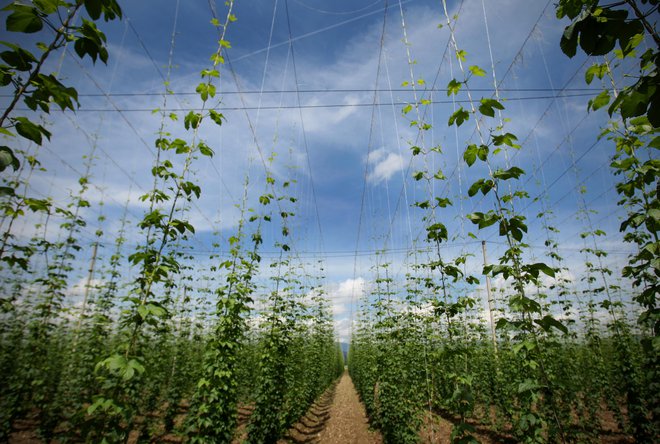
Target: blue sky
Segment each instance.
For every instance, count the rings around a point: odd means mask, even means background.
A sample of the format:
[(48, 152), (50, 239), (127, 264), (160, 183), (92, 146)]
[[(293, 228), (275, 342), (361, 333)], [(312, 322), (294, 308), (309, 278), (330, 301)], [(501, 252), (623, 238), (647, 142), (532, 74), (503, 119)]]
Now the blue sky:
[[(486, 172), (480, 164), (468, 169), (460, 159), (467, 143), (478, 143), (474, 115), (457, 130), (447, 126), (448, 116), (469, 98), (461, 91), (454, 104), (443, 89), (452, 78), (463, 78), (452, 48), (441, 0), (388, 1), (358, 0), (246, 0), (235, 2), (236, 20), (227, 31), (229, 65), (221, 67), (218, 109), (228, 118), (225, 126), (204, 126), (201, 135), (217, 156), (196, 161), (192, 178), (202, 186), (202, 196), (188, 214), (198, 234), (191, 244), (200, 264), (205, 264), (217, 229), (225, 239), (235, 231), (238, 215), (236, 207), (247, 174), (251, 206), (266, 189), (261, 155), (277, 154), (271, 170), (279, 182), (296, 179), (290, 192), (299, 199), (292, 224), (293, 249), (313, 271), (317, 259), (324, 259), (327, 291), (332, 298), (340, 333), (346, 337), (357, 296), (369, 286), (377, 250), (385, 250), (378, 261), (390, 262), (393, 276), (403, 281), (413, 246), (423, 247), (422, 211), (411, 206), (431, 193), (453, 199), (454, 206), (437, 215), (448, 227), (452, 240), (444, 251), (447, 258), (473, 253), (467, 269), (480, 274), (481, 239), (487, 241), (492, 262), (503, 249), (495, 230), (477, 231), (464, 215), (492, 208), (492, 200), (467, 197), (467, 187)], [(493, 67), (505, 111), (481, 124), (486, 132), (501, 123), (524, 144), (521, 150), (507, 153), (508, 162), (528, 172), (517, 185), (539, 200), (519, 203), (517, 209), (528, 218), (530, 255), (541, 261), (544, 257), (545, 223), (557, 226), (561, 251), (577, 285), (585, 262), (579, 251), (585, 241), (578, 235), (589, 228), (582, 215), (589, 211), (592, 224), (608, 233), (597, 245), (611, 252), (606, 262), (617, 270), (629, 249), (618, 234), (621, 213), (607, 162), (614, 149), (605, 141), (597, 142), (597, 133), (607, 122), (606, 112), (587, 113), (587, 100), (597, 92), (585, 91), (584, 70), (594, 62), (578, 54), (574, 59), (565, 58), (558, 45), (565, 22), (556, 20), (552, 1), (500, 0), (447, 1), (449, 17), (459, 16), (455, 24), (457, 46), (467, 52), (466, 66), (478, 65), (488, 73), (469, 82), (474, 99), (493, 96)], [(122, 3), (126, 21), (99, 24), (108, 37), (109, 65), (80, 63), (68, 52), (49, 66), (81, 93), (81, 109), (75, 114), (54, 113), (44, 118), (54, 137), (38, 154), (46, 170), (30, 180), (33, 191), (64, 203), (84, 168), (84, 159), (96, 140), (86, 227), (82, 242), (90, 244), (99, 225), (107, 232), (108, 256), (124, 206), (128, 201), (129, 245), (138, 243), (142, 236), (134, 226), (146, 207), (137, 197), (150, 188), (155, 137), (162, 119), (150, 110), (163, 107), (164, 77), (169, 75), (172, 94), (164, 106), (183, 117), (184, 110), (201, 105), (192, 93), (218, 42), (207, 0), (143, 0)], [(411, 158), (411, 145), (442, 146), (443, 154), (427, 161), (426, 167), (442, 170), (448, 178), (429, 190), (410, 176), (424, 166), (424, 158)], [(413, 94), (437, 103), (427, 107), (424, 119), (434, 127), (422, 137), (409, 123), (415, 113), (401, 114), (405, 103), (414, 101), (412, 89), (400, 85), (409, 80), (426, 80)], [(174, 137), (186, 138), (181, 122), (165, 122)], [(264, 270), (275, 249), (267, 231)], [(27, 218), (20, 231), (31, 236), (35, 221)], [(100, 225), (94, 221), (101, 210), (108, 218)], [(544, 209), (553, 212), (550, 218), (536, 218)], [(216, 2), (219, 15), (225, 15), (224, 2)]]

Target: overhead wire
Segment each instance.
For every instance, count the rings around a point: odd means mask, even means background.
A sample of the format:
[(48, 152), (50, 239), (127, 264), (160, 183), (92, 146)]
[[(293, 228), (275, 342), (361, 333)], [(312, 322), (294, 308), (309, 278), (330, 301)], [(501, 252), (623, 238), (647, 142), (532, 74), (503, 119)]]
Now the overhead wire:
[(366, 6), (356, 9), (348, 11), (332, 11), (324, 10), (310, 6), (300, 0), (293, 0), (299, 5), (312, 11), (318, 12), (323, 14), (334, 15), (349, 15), (357, 13), (362, 12), (371, 8), (382, 1), (380, 0), (376, 0)]
[[(410, 88), (338, 88), (308, 89), (290, 90), (292, 89), (264, 90), (228, 91), (223, 91), (223, 95), (235, 95), (242, 94), (246, 96), (251, 95), (278, 94), (307, 94), (336, 93), (343, 94), (347, 93), (400, 92), (410, 92)], [(578, 87), (574, 88), (497, 88), (501, 92), (600, 92), (601, 89), (590, 87)], [(159, 97), (163, 96), (163, 92), (109, 92), (105, 93), (79, 93), (77, 97), (146, 97), (155, 96)], [(167, 95), (172, 96), (199, 96), (198, 92), (168, 90)], [(448, 92), (446, 88), (427, 87), (422, 90), (425, 92)], [(494, 92), (495, 88), (473, 88), (472, 91), (477, 92)], [(10, 94), (0, 94), (0, 97), (7, 98), (14, 97)]]
[[(307, 33), (298, 36), (293, 39), (294, 42), (305, 39), (312, 36), (317, 35), (342, 26), (360, 20), (387, 10), (388, 7), (369, 12), (328, 26), (323, 27)], [(253, 56), (275, 48), (288, 45), (290, 41), (286, 40), (272, 45), (266, 48), (262, 48), (237, 57), (233, 60), (236, 62)], [(415, 0), (403, 0), (403, 4), (409, 3)]]
[[(249, 106), (246, 102), (242, 102), (242, 106), (231, 106), (213, 107), (210, 109), (228, 111), (259, 110), (305, 109), (368, 107), (374, 106), (370, 103), (341, 103), (319, 104), (281, 105), (253, 106)], [(553, 100), (561, 98), (590, 97), (594, 95), (590, 93), (576, 93), (574, 94), (550, 95), (514, 97), (506, 97), (502, 99), (505, 101), (522, 101), (545, 100)], [(154, 108), (120, 108), (115, 102), (111, 102), (112, 108), (81, 108), (76, 112), (116, 112), (120, 113), (133, 112), (146, 112), (153, 113)], [(179, 112), (198, 111), (203, 108), (191, 106), (185, 106), (178, 108), (171, 108), (159, 109), (159, 111), (168, 112)], [(376, 106), (404, 106), (410, 103), (406, 101), (397, 101), (393, 102), (382, 102)], [(433, 105), (444, 104), (453, 104), (452, 100), (433, 100), (428, 102)], [(470, 99), (457, 99), (455, 103), (470, 103)], [(20, 111), (30, 111), (26, 108), (16, 108)], [(112, 99), (109, 95), (107, 99)]]
[[(118, 108), (115, 102), (106, 94), (104, 89), (97, 80), (82, 64), (78, 59), (71, 54), (67, 48), (67, 52), (71, 58), (75, 60), (79, 68), (83, 73), (106, 98), (108, 101), (119, 114), (124, 122), (131, 130), (140, 142), (154, 158), (156, 157), (156, 153), (154, 151), (145, 140), (132, 122), (124, 115), (124, 111)], [(191, 204), (209, 224), (213, 227), (214, 225), (202, 211), (194, 200)], [(106, 156), (110, 157), (105, 150), (101, 150)], [(133, 178), (130, 181), (137, 185)], [(143, 189), (140, 185), (139, 189)]]
[[(369, 167), (369, 160), (372, 148), (373, 134), (373, 126), (375, 118), (375, 111), (378, 100), (378, 93), (374, 91), (372, 102), (371, 119), (367, 144), (367, 154), (362, 181), (362, 189), (360, 203), (360, 208), (356, 230), (355, 251), (353, 259), (353, 276), (351, 292), (351, 300), (349, 309), (350, 329), (351, 336), (353, 335), (354, 313), (354, 308), (356, 304), (356, 291), (355, 284), (357, 281), (357, 260), (363, 221), (365, 214), (365, 206)], [(375, 88), (378, 88), (380, 77), (382, 59), (387, 21), (388, 0), (385, 0), (385, 5), (379, 43), (378, 57), (375, 80)]]
[[(417, 89), (418, 83), (413, 70), (414, 62), (411, 52), (411, 47), (408, 34), (402, 0), (398, 0), (399, 14), (401, 21), (401, 26), (403, 37), (403, 44), (405, 48), (406, 58), (408, 66), (408, 73), (410, 77), (410, 85), (413, 93), (414, 109), (421, 126), (422, 118), (418, 104), (419, 102)], [(408, 225), (408, 238), (412, 242), (412, 229), (409, 216), (410, 206), (408, 198), (407, 182), (404, 176), (402, 182), (403, 199), (406, 210)], [(417, 133), (417, 143), (425, 148), (424, 133), (421, 129)], [(390, 237), (392, 224), (391, 223), (383, 247), (387, 249), (387, 239)], [(400, 141), (397, 142), (401, 156)], [(390, 214), (389, 219), (393, 224), (393, 218)], [(388, 72), (388, 82), (389, 80), (389, 70)]]
[[(252, 139), (261, 161), (262, 166), (267, 177), (271, 177), (271, 171), (266, 162), (266, 159), (253, 121), (246, 109), (244, 109), (245, 116)], [(238, 92), (240, 92), (242, 88), (239, 77), (233, 65), (232, 59), (228, 50), (224, 54), (224, 58)], [(270, 188), (272, 194), (275, 198), (273, 199), (278, 207), (280, 213), (284, 212), (278, 197), (279, 194), (275, 188), (274, 183), (270, 181), (266, 181), (266, 186)], [(289, 237), (288, 247), (292, 253), (298, 257), (298, 247), (297, 249), (295, 238)], [(209, 3), (213, 17), (217, 19), (217, 13), (214, 6), (210, 0)], [(245, 98), (241, 93), (238, 94), (242, 104), (245, 105)], [(280, 259), (285, 249), (281, 249), (279, 255)], [(278, 266), (277, 273), (281, 273), (281, 266)], [(305, 264), (301, 262), (301, 267), (304, 271)], [(279, 283), (279, 279), (276, 281)]]
[[(424, 90), (425, 92), (429, 91), (433, 92), (436, 91), (448, 91), (445, 89), (435, 88), (439, 80), (444, 61), (446, 59), (450, 46), (450, 41), (448, 40), (437, 68), (435, 76), (430, 88)], [(399, 210), (404, 192), (403, 185), (402, 187), (395, 206), (394, 217), (390, 222), (390, 231), (394, 219)], [(409, 178), (413, 162), (414, 157), (411, 157), (405, 170), (405, 176)], [(420, 227), (418, 234), (411, 240), (411, 245), (415, 245), (419, 241), (419, 237), (424, 230)], [(464, 5), (464, 0), (461, 0), (457, 8), (456, 20), (458, 20)], [(415, 141), (415, 145), (420, 142), (421, 132), (418, 131)], [(426, 120), (426, 114), (429, 108), (425, 108), (421, 119)], [(452, 97), (452, 101), (447, 101), (447, 103), (454, 103), (455, 97)], [(439, 102), (431, 100), (431, 104)], [(453, 171), (452, 173), (448, 178), (453, 177)]]
[[(377, 107), (388, 106), (392, 107), (393, 110), (395, 106), (404, 105), (408, 102), (399, 102), (392, 100), (388, 103), (383, 103), (376, 100), (371, 104), (366, 103), (354, 105), (339, 104), (321, 105), (301, 105), (300, 102), (301, 95), (308, 93), (342, 92), (348, 91), (363, 92), (374, 92), (375, 95), (377, 91), (383, 91), (391, 93), (399, 91), (409, 91), (404, 89), (395, 89), (391, 88), (387, 89), (361, 90), (307, 90), (299, 89), (297, 79), (296, 82), (296, 90), (265, 91), (263, 88), (264, 84), (262, 79), (262, 87), (261, 91), (228, 91), (224, 93), (225, 95), (238, 94), (242, 94), (247, 95), (255, 93), (260, 93), (260, 105), (255, 108), (253, 107), (248, 107), (222, 108), (223, 110), (228, 111), (240, 111), (253, 109), (257, 109), (258, 112), (269, 109), (275, 109), (279, 111), (283, 110), (297, 108), (299, 111), (306, 108), (315, 108), (328, 107), (330, 108), (356, 106), (370, 106)], [(298, 98), (298, 106), (292, 106), (288, 105), (286, 106), (273, 106), (272, 108), (266, 107), (261, 106), (261, 97), (265, 94), (272, 93), (276, 92), (282, 94), (293, 93), (297, 94)], [(547, 195), (549, 190), (568, 172), (564, 171), (561, 175), (556, 178), (552, 184), (547, 187), (544, 186), (545, 191), (542, 194)], [(530, 98), (524, 98), (512, 99), (515, 100), (531, 100), (540, 99), (547, 98), (545, 99), (555, 100), (559, 98), (558, 94), (546, 97)], [(543, 171), (543, 167), (548, 160), (546, 157), (545, 161), (541, 162), (537, 168), (533, 171), (539, 171), (539, 167), (541, 174)], [(110, 93), (106, 95), (102, 94), (97, 96), (107, 98), (110, 97), (121, 97), (121, 94), (110, 94)], [(495, 81), (496, 89), (491, 89), (487, 92), (493, 92), (497, 95), (497, 86), (502, 83), (504, 79), (500, 79), (499, 84)], [(112, 112), (122, 112), (141, 111), (139, 110), (120, 110), (116, 109), (114, 110), (106, 110)], [(549, 89), (544, 89), (541, 91), (549, 91), (553, 92), (560, 91), (568, 91), (568, 89), (561, 90)], [(425, 89), (425, 91), (431, 92), (436, 91), (446, 91), (443, 89)], [(300, 38), (300, 36), (294, 38), (290, 35), (289, 41), (298, 41)], [(441, 104), (444, 103), (451, 103), (448, 101), (434, 101), (433, 103)], [(583, 153), (577, 160), (578, 162), (588, 153)], [(318, 216), (318, 206), (316, 207), (317, 213), (317, 220), (320, 225), (320, 219)], [(579, 89), (579, 91), (593, 91), (593, 89)], [(389, 5), (383, 9), (386, 16)], [(393, 221), (396, 216), (396, 209), (394, 215), (389, 218)], [(274, 47), (269, 39), (268, 48)], [(122, 173), (130, 177), (130, 175), (123, 169)], [(516, 89), (512, 89), (512, 91), (528, 91), (526, 90)], [(195, 94), (193, 93), (174, 93), (175, 95), (182, 94)], [(569, 97), (580, 97), (580, 95), (575, 95), (573, 96), (566, 96)], [(499, 89), (500, 92), (507, 91), (504, 89)], [(508, 69), (504, 76), (505, 78), (509, 71)], [(216, 170), (217, 174), (220, 175), (220, 171)], [(309, 151), (308, 153), (307, 159), (309, 162)], [(195, 108), (183, 108), (186, 110)], [(526, 43), (529, 38), (529, 34), (528, 37), (525, 41)], [(310, 178), (312, 175), (310, 167)], [(298, 77), (295, 73), (293, 77)], [(468, 101), (463, 101), (462, 103), (470, 102)], [(459, 182), (460, 180), (460, 170), (459, 173)], [(294, 64), (294, 73), (295, 71), (295, 62)], [(93, 95), (88, 95), (89, 97), (93, 97)], [(81, 94), (81, 98), (82, 97), (86, 96)], [(161, 94), (152, 94), (155, 95), (163, 95)], [(458, 193), (461, 194), (460, 188)], [(132, 23), (130, 28), (133, 28)], [(112, 160), (112, 157), (107, 156)], [(389, 205), (389, 199), (387, 199), (388, 203)], [(137, 95), (143, 95), (141, 94), (134, 94)], [(237, 58), (233, 60), (239, 60)], [(477, 91), (475, 88), (473, 91)], [(129, 93), (128, 96), (132, 96)], [(357, 244), (356, 246), (356, 252), (357, 250)], [(136, 31), (133, 29), (134, 33)], [(456, 103), (461, 103), (460, 101)], [(306, 146), (306, 151), (308, 151)], [(540, 15), (543, 16), (543, 13)], [(511, 69), (511, 66), (508, 68)], [(578, 91), (577, 89), (574, 91)], [(147, 111), (146, 109), (143, 111)], [(522, 52), (522, 46), (521, 49)], [(302, 114), (301, 117), (302, 120)]]
[[(304, 150), (305, 150), (307, 167), (309, 174), (309, 179), (313, 203), (316, 218), (320, 244), (322, 250), (324, 246), (323, 233), (316, 190), (311, 162), (304, 117), (302, 112), (302, 108), (298, 107)], [(295, 50), (293, 42), (292, 30), (288, 2), (288, 0), (285, 0), (285, 9), (290, 46), (291, 56), (291, 60), (295, 86), (297, 91), (299, 85), (295, 54)], [(297, 103), (300, 104), (301, 100), (300, 93), (296, 94)]]

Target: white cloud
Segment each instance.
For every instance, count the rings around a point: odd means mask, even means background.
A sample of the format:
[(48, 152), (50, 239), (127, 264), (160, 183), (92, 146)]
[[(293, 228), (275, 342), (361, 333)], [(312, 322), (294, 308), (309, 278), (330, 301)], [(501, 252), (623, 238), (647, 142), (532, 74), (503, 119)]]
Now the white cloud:
[(368, 175), (367, 179), (372, 182), (378, 183), (389, 180), (395, 173), (402, 171), (405, 167), (405, 160), (402, 155), (386, 151), (385, 148), (380, 148), (370, 153), (367, 159), (367, 162), (372, 165), (372, 170)]
[(351, 308), (365, 293), (367, 284), (364, 278), (359, 277), (355, 279), (347, 279), (339, 283), (328, 284), (326, 290), (332, 305), (332, 309), (335, 316), (344, 315), (348, 314), (351, 310)]
[[(340, 103), (347, 106), (328, 108), (313, 108), (306, 110), (304, 117), (305, 129), (308, 134), (319, 133), (324, 133), (332, 132), (334, 128), (355, 114), (357, 109), (354, 105), (360, 102), (357, 96), (353, 94), (344, 97)], [(323, 104), (318, 97), (313, 97), (311, 100), (303, 105), (316, 106)]]
[(344, 318), (335, 322), (335, 331), (338, 338), (340, 342), (350, 343), (351, 338), (352, 328), (356, 322), (348, 318)]

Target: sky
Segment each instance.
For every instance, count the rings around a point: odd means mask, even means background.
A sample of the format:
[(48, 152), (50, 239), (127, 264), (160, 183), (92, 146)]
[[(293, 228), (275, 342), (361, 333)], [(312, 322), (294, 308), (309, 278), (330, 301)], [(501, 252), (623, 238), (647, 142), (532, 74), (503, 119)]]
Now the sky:
[[(526, 190), (530, 198), (517, 204), (516, 210), (528, 218), (528, 258), (546, 261), (547, 224), (560, 228), (553, 236), (577, 286), (584, 269), (582, 232), (597, 228), (608, 234), (597, 239), (597, 246), (610, 252), (605, 261), (617, 273), (630, 250), (617, 231), (624, 211), (616, 205), (615, 179), (608, 166), (614, 147), (596, 136), (608, 122), (605, 111), (587, 112), (587, 101), (598, 93), (599, 84), (585, 85), (584, 70), (596, 61), (579, 54), (570, 60), (560, 52), (559, 40), (566, 22), (556, 19), (552, 0), (447, 0), (447, 16), (441, 0), (238, 0), (233, 8), (237, 20), (229, 24), (225, 38), (230, 42), (212, 105), (227, 118), (223, 126), (203, 125), (199, 136), (215, 151), (215, 156), (194, 161), (190, 178), (201, 186), (202, 195), (191, 207), (187, 216), (197, 231), (189, 246), (199, 268), (209, 266), (211, 251), (227, 252), (226, 239), (235, 233), (240, 214), (238, 208), (248, 179), (248, 206), (258, 208), (257, 198), (267, 191), (265, 165), (278, 184), (291, 180), (294, 185), (282, 191), (298, 199), (290, 223), (292, 252), (312, 274), (318, 272), (320, 260), (339, 335), (347, 339), (360, 295), (370, 290), (376, 264), (388, 263), (390, 275), (402, 282), (412, 263), (428, 259), (427, 246), (422, 218), (428, 213), (412, 205), (430, 195), (451, 198), (454, 205), (434, 215), (448, 226), (450, 241), (442, 248), (446, 259), (470, 253), (466, 269), (480, 276), (483, 263), (481, 240), (487, 242), (489, 261), (495, 262), (505, 247), (495, 228), (479, 231), (465, 218), (468, 213), (493, 209), (492, 199), (466, 195), (471, 182), (487, 173), (481, 163), (468, 168), (461, 158), (467, 144), (480, 143), (475, 115), (458, 128), (446, 125), (449, 117), (458, 106), (470, 107), (466, 91), (450, 97), (445, 90), (449, 80), (465, 78), (452, 47), (447, 17), (451, 18), (457, 47), (467, 53), (463, 69), (479, 65), (487, 74), (469, 81), (473, 100), (498, 96), (506, 109), (478, 125), (485, 136), (499, 125), (517, 136), (522, 149), (502, 152), (496, 165), (521, 167), (527, 174), (512, 187)], [(202, 106), (194, 91), (217, 46), (218, 35), (210, 22), (214, 15), (225, 18), (225, 2), (194, 0), (120, 1), (125, 16), (121, 22), (98, 23), (108, 38), (109, 64), (78, 60), (70, 48), (49, 62), (48, 70), (57, 71), (63, 83), (75, 86), (80, 95), (80, 110), (40, 117), (54, 136), (36, 153), (46, 171), (36, 172), (30, 180), (30, 191), (65, 204), (79, 188), (78, 180), (89, 166), (91, 186), (85, 196), (92, 205), (83, 211), (88, 223), (81, 235), (80, 271), (70, 285), (83, 281), (95, 230), (102, 227), (106, 235), (102, 251), (109, 256), (126, 207), (128, 249), (140, 243), (145, 236), (135, 227), (148, 206), (137, 198), (151, 188), (156, 138), (161, 127), (173, 137), (189, 138), (181, 123), (186, 111)], [(265, 229), (262, 270), (277, 256), (278, 224)], [(411, 177), (423, 168), (442, 171), (447, 178), (430, 186)], [(29, 239), (38, 221), (26, 216), (16, 233)], [(441, 147), (441, 155), (411, 156), (411, 146)], [(403, 107), (423, 98), (433, 103), (405, 114)], [(418, 118), (432, 126), (422, 134), (410, 122)], [(155, 109), (179, 115), (179, 121), (164, 120)], [(27, 36), (20, 43), (31, 46), (41, 36)], [(18, 38), (3, 32), (2, 41)], [(23, 144), (20, 148), (33, 152), (37, 148)], [(127, 278), (134, 272), (124, 263)]]

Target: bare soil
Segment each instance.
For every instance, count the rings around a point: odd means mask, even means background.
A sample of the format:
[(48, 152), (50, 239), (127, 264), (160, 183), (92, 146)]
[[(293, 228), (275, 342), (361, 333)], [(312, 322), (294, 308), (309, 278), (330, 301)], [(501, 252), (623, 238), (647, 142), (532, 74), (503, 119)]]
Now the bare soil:
[(325, 428), (319, 435), (319, 443), (328, 444), (337, 444), (341, 443), (350, 444), (382, 444), (382, 438), (379, 432), (370, 429), (364, 405), (360, 401), (350, 376), (345, 372), (342, 376), (336, 388), (333, 405), (330, 410), (330, 415)]
[(360, 401), (351, 379), (346, 371), (337, 384), (329, 388), (314, 404), (303, 418), (291, 428), (284, 439), (280, 440), (280, 444), (288, 443), (301, 444), (305, 443), (326, 444), (382, 444), (382, 438), (378, 432), (370, 429), (364, 406)]

